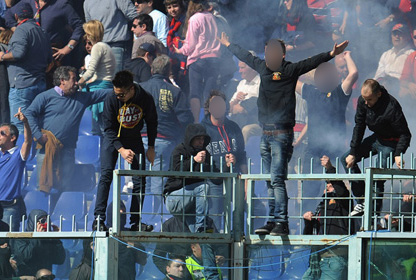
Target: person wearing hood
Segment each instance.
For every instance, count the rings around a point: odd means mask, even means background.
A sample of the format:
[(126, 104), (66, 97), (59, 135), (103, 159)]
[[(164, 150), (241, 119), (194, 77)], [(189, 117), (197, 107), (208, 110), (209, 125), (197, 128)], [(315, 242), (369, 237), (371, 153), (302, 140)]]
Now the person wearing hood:
[[(55, 264), (59, 265), (64, 263), (66, 255), (61, 241), (57, 239), (45, 239), (29, 238), (27, 239), (19, 239), (13, 240), (11, 244), (12, 252), (14, 254), (18, 269), (18, 275), (35, 275), (38, 270), (43, 268), (45, 269), (52, 270), (52, 265)], [(26, 229), (26, 232), (46, 232), (49, 225), (51, 231), (57, 231), (56, 227), (47, 224), (47, 214), (44, 210), (36, 209), (31, 211), (28, 217)]]
[[(226, 117), (228, 109), (225, 95), (219, 91), (213, 90), (205, 103), (205, 116), (201, 124), (205, 127), (207, 132), (211, 139), (206, 148), (211, 155), (216, 166), (223, 164), (223, 169), (225, 171), (229, 162), (233, 163), (233, 172), (247, 173), (247, 168), (245, 146), (244, 139), (240, 128), (236, 122), (230, 120)], [(210, 184), (209, 189), (209, 195), (214, 197), (209, 197), (210, 214), (222, 214), (224, 206), (223, 199), (223, 185), (222, 184)], [(217, 227), (221, 229), (221, 224), (222, 216), (212, 216)], [(221, 163), (221, 157), (223, 160)]]
[[(192, 214), (194, 210), (196, 213), (194, 232), (199, 232), (213, 230), (206, 227), (206, 217), (208, 214), (208, 202), (206, 198), (209, 186), (206, 180), (198, 178), (186, 178), (183, 183), (183, 179), (171, 177), (167, 181), (163, 193), (166, 199), (166, 204), (167, 208), (172, 215)], [(196, 172), (211, 171), (210, 158), (211, 156), (206, 148), (210, 142), (210, 138), (204, 126), (200, 124), (191, 124), (186, 127), (184, 142), (176, 146), (172, 154), (172, 171), (189, 171), (191, 170)], [(214, 164), (211, 168), (214, 172), (218, 170)], [(211, 180), (218, 185), (222, 180)], [(231, 163), (230, 158), (226, 159), (228, 167)], [(191, 216), (188, 216), (184, 218), (186, 220)]]

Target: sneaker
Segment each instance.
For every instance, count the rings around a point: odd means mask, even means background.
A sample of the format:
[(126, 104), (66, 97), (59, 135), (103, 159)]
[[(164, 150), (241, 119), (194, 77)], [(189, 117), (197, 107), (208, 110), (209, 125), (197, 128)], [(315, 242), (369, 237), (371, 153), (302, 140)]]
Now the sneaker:
[(350, 216), (362, 216), (364, 213), (364, 203), (360, 203), (356, 204), (353, 210), (350, 214)]
[[(141, 223), (140, 226), (140, 230), (145, 232), (149, 232), (153, 231), (154, 228), (153, 225), (146, 225), (148, 224)], [(130, 229), (132, 231), (139, 231), (139, 224), (133, 224)]]
[(205, 227), (200, 227), (195, 231), (198, 233), (213, 233), (214, 231), (214, 229), (210, 227), (206, 226), (208, 227), (203, 228)]
[(277, 222), (274, 227), (271, 231), (270, 234), (272, 236), (287, 236), (289, 234), (289, 230), (288, 223), (281, 222)]
[(275, 222), (267, 222), (267, 224), (266, 225), (255, 230), (255, 234), (261, 235), (265, 235), (270, 234), (271, 230), (272, 231), (276, 224)]
[(108, 231), (108, 229), (105, 224), (104, 220), (99, 219), (99, 224), (97, 227), (97, 219), (94, 219), (92, 226), (92, 231), (106, 231), (104, 232)]

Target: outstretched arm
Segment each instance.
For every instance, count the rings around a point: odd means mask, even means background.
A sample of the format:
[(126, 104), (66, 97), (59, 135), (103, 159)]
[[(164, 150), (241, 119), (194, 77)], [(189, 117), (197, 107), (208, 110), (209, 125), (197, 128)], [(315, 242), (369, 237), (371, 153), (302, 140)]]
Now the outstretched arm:
[(348, 72), (348, 74), (342, 84), (342, 88), (344, 92), (346, 95), (350, 95), (352, 91), (352, 88), (355, 82), (357, 81), (358, 77), (358, 70), (351, 56), (350, 51), (346, 51), (343, 55), (347, 64)]
[(335, 43), (333, 48), (331, 52), (330, 53), (331, 56), (334, 57), (337, 55), (342, 53), (348, 45), (349, 43), (349, 41), (347, 40), (339, 44)]
[(24, 126), (24, 141), (21, 148), (21, 155), (23, 160), (27, 160), (30, 154), (30, 152), (32, 144), (32, 135), (30, 127), (27, 119), (25, 115), (21, 112), (21, 108), (19, 106), (18, 112), (14, 115), (18, 120), (23, 122)]

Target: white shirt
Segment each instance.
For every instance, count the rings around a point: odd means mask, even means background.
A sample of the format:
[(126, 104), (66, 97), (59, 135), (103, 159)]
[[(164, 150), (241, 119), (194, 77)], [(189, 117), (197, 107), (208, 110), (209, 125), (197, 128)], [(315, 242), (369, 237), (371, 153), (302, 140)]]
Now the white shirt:
[(167, 16), (163, 13), (158, 10), (154, 9), (153, 11), (148, 14), (152, 17), (153, 21), (153, 31), (156, 37), (163, 43), (166, 48), (167, 43), (166, 39), (168, 34), (169, 28)]
[(237, 87), (236, 91), (232, 97), (230, 102), (233, 102), (237, 97), (238, 92), (248, 93), (247, 94), (246, 98), (245, 96), (245, 101), (253, 97), (259, 97), (260, 77), (261, 76), (257, 75), (249, 82), (245, 79), (241, 80)]
[(409, 45), (400, 50), (401, 51), (396, 52), (394, 47), (384, 52), (380, 58), (379, 63), (374, 79), (377, 79), (389, 76), (400, 79), (401, 74), (406, 60), (409, 55), (414, 51), (410, 45)]

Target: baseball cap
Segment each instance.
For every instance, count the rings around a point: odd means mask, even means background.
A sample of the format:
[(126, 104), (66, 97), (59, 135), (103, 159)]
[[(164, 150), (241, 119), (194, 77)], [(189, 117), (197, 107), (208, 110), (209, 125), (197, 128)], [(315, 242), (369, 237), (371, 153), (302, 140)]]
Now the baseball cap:
[(404, 33), (406, 32), (410, 32), (408, 27), (405, 25), (401, 23), (397, 23), (399, 24), (394, 25), (392, 29), (392, 32), (396, 31)]
[(150, 43), (143, 43), (143, 44), (139, 46), (139, 48), (147, 52), (149, 52), (149, 54), (155, 57), (156, 57), (156, 51), (155, 46)]
[(33, 11), (31, 5), (28, 3), (21, 3), (23, 4), (19, 5), (18, 6), (15, 13), (18, 17), (20, 19), (32, 18), (33, 16)]

